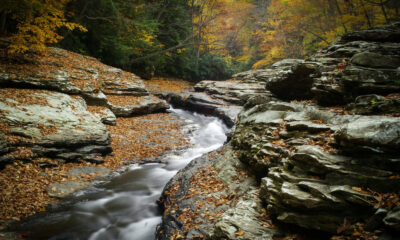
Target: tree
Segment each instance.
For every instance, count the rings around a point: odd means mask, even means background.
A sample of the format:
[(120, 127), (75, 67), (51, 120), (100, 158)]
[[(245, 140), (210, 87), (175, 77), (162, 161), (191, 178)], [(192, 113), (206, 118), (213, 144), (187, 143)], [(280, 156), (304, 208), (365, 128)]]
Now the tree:
[(271, 0), (267, 8), (267, 19), (260, 24), (264, 27), (257, 34), (261, 40), (260, 46), (262, 58), (253, 65), (253, 68), (259, 68), (267, 66), (276, 61), (286, 58), (296, 58), (309, 56), (319, 48), (326, 46), (336, 38), (347, 32), (390, 23), (399, 19), (399, 9), (400, 5), (397, 0), (289, 0)]
[(30, 49), (36, 50), (41, 52), (44, 51), (47, 44), (57, 43), (63, 37), (56, 32), (63, 27), (71, 31), (75, 29), (86, 31), (86, 29), (82, 25), (70, 22), (66, 20), (64, 11), (65, 6), (70, 0), (6, 0), (6, 2), (0, 6), (0, 10), (2, 17), (2, 33), (4, 33), (7, 19), (12, 20), (16, 22), (14, 33), (7, 37), (7, 40), (11, 42), (8, 48), (8, 53), (23, 53)]

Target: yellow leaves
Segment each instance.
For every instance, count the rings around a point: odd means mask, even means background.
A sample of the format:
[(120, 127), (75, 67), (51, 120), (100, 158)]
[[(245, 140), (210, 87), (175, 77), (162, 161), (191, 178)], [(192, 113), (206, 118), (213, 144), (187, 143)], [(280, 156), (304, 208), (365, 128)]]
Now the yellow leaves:
[(238, 236), (242, 236), (246, 233), (244, 232), (240, 231), (242, 232), (236, 232), (235, 235)]
[(352, 189), (358, 192), (365, 194), (370, 194), (370, 192), (362, 189), (363, 188), (357, 187), (352, 187)]
[(21, 54), (25, 52), (30, 48), (43, 53), (47, 44), (57, 43), (62, 37), (57, 32), (57, 30), (63, 27), (71, 31), (75, 29), (82, 31), (87, 31), (87, 29), (80, 24), (68, 22), (64, 16), (63, 7), (65, 6), (56, 1), (47, 1), (47, 3), (37, 3), (37, 9), (29, 9), (30, 12), (26, 13), (26, 17), (24, 18), (16, 16), (18, 22), (17, 31), (18, 32), (8, 38), (11, 43), (7, 50), (11, 54)]

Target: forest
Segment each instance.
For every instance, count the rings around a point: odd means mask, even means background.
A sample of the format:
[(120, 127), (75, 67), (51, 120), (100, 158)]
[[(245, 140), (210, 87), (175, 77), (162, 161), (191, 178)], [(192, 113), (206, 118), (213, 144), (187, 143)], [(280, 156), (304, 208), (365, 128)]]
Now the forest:
[(279, 60), (287, 58), (304, 58), (326, 46), (339, 36), (347, 32), (400, 21), (400, 1), (396, 0), (184, 0), (31, 0), (5, 0), (0, 7), (0, 36), (11, 43), (8, 48), (8, 55), (20, 55), (28, 51), (36, 51), (43, 52), (46, 46), (56, 46), (79, 53), (92, 56), (107, 64), (137, 73), (144, 78), (155, 76), (170, 76), (194, 81), (206, 79), (227, 79), (234, 73), (250, 69), (263, 68)]

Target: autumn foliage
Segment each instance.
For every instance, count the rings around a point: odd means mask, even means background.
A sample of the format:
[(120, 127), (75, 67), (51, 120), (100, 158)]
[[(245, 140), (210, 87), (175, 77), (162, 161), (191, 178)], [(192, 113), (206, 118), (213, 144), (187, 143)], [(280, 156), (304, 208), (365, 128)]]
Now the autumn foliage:
[(279, 60), (286, 58), (300, 58), (310, 55), (319, 48), (324, 47), (343, 34), (348, 32), (391, 23), (400, 19), (399, 10), (400, 6), (400, 2), (395, 0), (389, 0), (385, 1), (377, 0), (277, 0), (271, 0), (266, 10), (266, 19), (259, 24), (263, 26), (254, 33), (258, 39), (262, 58), (253, 65), (253, 68), (260, 68), (271, 64)]
[(9, 53), (22, 53), (31, 48), (42, 52), (46, 45), (58, 43), (63, 48), (95, 57), (110, 65), (134, 72), (145, 78), (150, 78), (155, 75), (176, 77), (193, 80), (208, 79), (226, 79), (234, 73), (254, 68), (262, 68), (282, 59), (289, 58), (303, 58), (311, 55), (318, 49), (326, 46), (338, 37), (347, 32), (392, 23), (400, 20), (400, 2), (396, 0), (192, 0), (185, 1), (177, 0), (148, 1), (140, 0), (5, 0), (0, 9), (0, 35), (6, 36), (10, 43)]
[(65, 16), (65, 5), (71, 0), (6, 0), (6, 3), (0, 9), (4, 14), (9, 13), (12, 19), (17, 22), (15, 34), (14, 33), (6, 39), (11, 42), (8, 48), (8, 52), (18, 54), (23, 53), (30, 49), (36, 50), (40, 52), (44, 52), (46, 45), (56, 43), (63, 38), (58, 32), (59, 29), (64, 28), (71, 31), (75, 29), (83, 31), (88, 31), (82, 25), (68, 21)]

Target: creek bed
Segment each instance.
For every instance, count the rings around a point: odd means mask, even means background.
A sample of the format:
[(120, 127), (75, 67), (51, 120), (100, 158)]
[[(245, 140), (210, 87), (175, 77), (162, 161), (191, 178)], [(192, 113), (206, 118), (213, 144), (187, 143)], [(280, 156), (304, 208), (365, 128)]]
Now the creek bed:
[(133, 239), (144, 240), (155, 240), (155, 231), (157, 226), (161, 221), (161, 213), (156, 202), (160, 196), (165, 185), (175, 174), (192, 160), (216, 149), (222, 146), (226, 140), (227, 127), (219, 119), (178, 109), (170, 108), (171, 114), (177, 115), (187, 123), (185, 127), (191, 139), (191, 146), (184, 150), (163, 156), (162, 163), (155, 163), (129, 166), (125, 171), (116, 174), (106, 182), (99, 182), (92, 187), (76, 193), (54, 210), (48, 213), (36, 216), (19, 226), (18, 230), (26, 233), (28, 239), (75, 240), (101, 240), (110, 239), (129, 240)]

